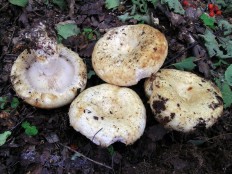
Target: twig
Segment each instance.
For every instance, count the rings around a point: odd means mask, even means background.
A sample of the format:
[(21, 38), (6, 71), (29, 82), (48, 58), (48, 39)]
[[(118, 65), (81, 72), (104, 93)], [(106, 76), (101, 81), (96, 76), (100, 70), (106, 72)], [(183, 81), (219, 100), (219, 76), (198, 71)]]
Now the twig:
[(102, 128), (96, 132), (93, 137), (92, 140), (93, 141), (95, 137), (103, 128)]
[(167, 60), (164, 64), (164, 66), (166, 66), (173, 61), (179, 57), (183, 54), (188, 50), (192, 48), (197, 45), (199, 44), (196, 42), (195, 42), (193, 43), (186, 48), (181, 51), (178, 53), (173, 57)]
[(207, 138), (206, 141), (212, 140), (217, 138), (221, 138), (219, 137), (227, 135), (232, 135), (232, 133), (224, 133), (226, 134), (222, 134), (209, 138)]
[(111, 170), (113, 170), (113, 168), (100, 162), (94, 160), (86, 156), (81, 153), (76, 151), (77, 150), (74, 150), (67, 146), (60, 143), (59, 142), (60, 145), (68, 149), (73, 152), (77, 153), (79, 156), (84, 158), (96, 164), (107, 168)]
[[(12, 131), (22, 123), (27, 117), (25, 117), (21, 119), (14, 127), (9, 130)], [(35, 113), (34, 112), (33, 110), (32, 112), (27, 114), (27, 115)], [(25, 111), (25, 109), (21, 115), (22, 115), (26, 114), (24, 113)]]
[(4, 4), (0, 10), (1, 11), (9, 4), (8, 1), (5, 5)]

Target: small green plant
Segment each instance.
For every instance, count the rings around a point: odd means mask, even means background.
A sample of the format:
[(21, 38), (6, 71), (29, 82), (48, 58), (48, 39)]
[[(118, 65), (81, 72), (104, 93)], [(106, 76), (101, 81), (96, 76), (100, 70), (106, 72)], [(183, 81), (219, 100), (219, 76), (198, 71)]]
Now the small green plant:
[(146, 0), (132, 0), (132, 6), (131, 11), (129, 14), (128, 12), (122, 15), (118, 16), (118, 19), (122, 21), (123, 22), (128, 21), (126, 20), (134, 19), (141, 23), (150, 23), (151, 20), (149, 15), (148, 14), (148, 9), (147, 5), (148, 1)]
[(114, 148), (111, 144), (107, 149), (111, 156), (112, 156), (116, 153), (115, 152)]
[(2, 111), (5, 107), (7, 103), (8, 102), (7, 97), (0, 97), (0, 109), (2, 109)]
[(26, 7), (28, 3), (28, 0), (9, 0), (10, 3), (14, 5), (16, 5), (22, 7)]
[(93, 30), (90, 28), (84, 28), (83, 30), (83, 34), (87, 36), (86, 37), (90, 40), (93, 39)]
[(11, 110), (12, 109), (16, 109), (18, 106), (20, 102), (19, 102), (18, 98), (14, 97), (11, 99), (10, 99), (6, 97), (0, 97), (0, 108), (1, 110), (5, 110), (8, 106), (9, 104)]
[(26, 121), (24, 122), (23, 122), (21, 126), (25, 129), (25, 134), (27, 134), (29, 136), (34, 136), (38, 134), (38, 130), (37, 130), (36, 126), (30, 124), (30, 123)]
[[(222, 74), (220, 78), (216, 78), (215, 81), (220, 90), (221, 90), (223, 99), (224, 105), (225, 108), (230, 107), (232, 104), (232, 93), (231, 89), (232, 83), (232, 65), (228, 63), (228, 59), (232, 58), (232, 39), (228, 35), (232, 33), (232, 25), (227, 21), (223, 19), (217, 20), (219, 21), (213, 21), (215, 20), (210, 21), (212, 18), (207, 19), (207, 18), (204, 19), (202, 19), (204, 24), (212, 29), (207, 28), (204, 34), (200, 35), (204, 40), (205, 46), (208, 52), (209, 57), (215, 62), (217, 62), (213, 65), (217, 67), (219, 66), (225, 68), (226, 70), (223, 75)], [(217, 35), (213, 34), (217, 32), (221, 34), (216, 36)], [(216, 23), (218, 27), (213, 26), (215, 25)]]
[(224, 104), (224, 108), (227, 108), (231, 106), (232, 102), (232, 92), (230, 86), (227, 81), (226, 81), (222, 78), (218, 79), (220, 78), (216, 78), (215, 81), (220, 90), (221, 91)]
[(205, 47), (207, 48), (208, 53), (210, 57), (214, 57), (214, 56), (219, 58), (220, 59), (232, 58), (232, 46), (231, 48), (232, 43), (232, 39), (230, 39), (230, 37), (216, 37), (212, 31), (208, 29), (207, 28), (204, 34), (205, 35), (199, 35), (204, 38), (205, 43)]
[(4, 145), (7, 139), (11, 134), (11, 131), (6, 131), (1, 134), (0, 135), (0, 146)]
[(82, 34), (83, 34), (90, 40), (97, 40), (95, 39), (100, 37), (100, 33), (90, 28), (86, 27), (87, 28), (83, 28), (83, 30)]
[(226, 70), (224, 74), (220, 78), (216, 78), (215, 81), (217, 85), (222, 93), (222, 96), (224, 104), (224, 108), (227, 108), (231, 106), (232, 104), (232, 92), (231, 88), (232, 84), (232, 63)]
[(132, 0), (132, 4), (131, 11), (117, 17), (123, 22), (124, 22), (131, 19), (134, 19), (141, 23), (150, 23), (151, 21), (150, 15), (148, 13), (148, 3), (154, 4), (153, 5), (155, 9), (157, 5), (159, 3), (166, 5), (172, 10), (176, 13), (184, 15), (185, 11), (182, 6), (178, 0)]

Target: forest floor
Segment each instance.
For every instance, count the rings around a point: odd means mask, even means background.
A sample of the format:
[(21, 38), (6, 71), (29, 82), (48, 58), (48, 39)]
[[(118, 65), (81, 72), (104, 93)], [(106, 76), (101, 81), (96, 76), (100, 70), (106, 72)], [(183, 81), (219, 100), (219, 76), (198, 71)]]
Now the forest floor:
[[(129, 1), (125, 1), (115, 8), (105, 7), (105, 1), (84, 0), (78, 1), (67, 0), (68, 4), (65, 8), (62, 4), (56, 5), (55, 1), (31, 0), (24, 8), (12, 4), (5, 0), (0, 0), (0, 85), (0, 109), (0, 134), (10, 130), (10, 135), (0, 148), (0, 174), (23, 173), (54, 173), (58, 174), (67, 173), (119, 173), (138, 174), (165, 173), (206, 173), (215, 174), (224, 173), (228, 174), (232, 172), (232, 107), (227, 106), (218, 121), (209, 129), (199, 128), (195, 131), (190, 133), (184, 133), (167, 130), (155, 120), (144, 92), (143, 86), (144, 80), (140, 81), (137, 85), (129, 87), (137, 92), (143, 101), (147, 111), (147, 122), (145, 131), (141, 138), (132, 145), (125, 146), (121, 143), (115, 143), (107, 148), (101, 148), (76, 131), (70, 126), (68, 116), (69, 106), (51, 110), (44, 110), (35, 108), (27, 104), (17, 97), (10, 81), (10, 73), (12, 65), (18, 56), (24, 49), (29, 49), (30, 45), (20, 39), (20, 35), (36, 23), (42, 22), (47, 26), (50, 36), (57, 36), (56, 25), (60, 22), (72, 20), (80, 30), (79, 34), (61, 40), (63, 44), (79, 54), (87, 65), (88, 72), (92, 72), (91, 59), (92, 50), (96, 42), (108, 29), (129, 24), (146, 23), (158, 29), (165, 34), (169, 45), (168, 56), (163, 66), (175, 68), (172, 64), (190, 57), (197, 57), (194, 62), (197, 66), (190, 70), (200, 76), (213, 81), (226, 71), (227, 65), (220, 62), (220, 65), (214, 66), (218, 59), (214, 56), (209, 56), (203, 40), (199, 35), (203, 35), (208, 26), (199, 18), (199, 13), (209, 14), (208, 5), (211, 1), (191, 0), (186, 2), (180, 1), (186, 12), (182, 15), (175, 14), (166, 4), (160, 4), (155, 8), (149, 1), (144, 8), (144, 1), (132, 1), (141, 3), (143, 6), (136, 5)], [(28, 136), (21, 124), (27, 121), (39, 131), (35, 136)], [(222, 14), (214, 15), (214, 19), (224, 19), (231, 23), (231, 13), (222, 12), (227, 7), (221, 7)], [(88, 79), (87, 88), (104, 82), (95, 75)], [(133, 17), (120, 19), (117, 17), (128, 13)], [(194, 44), (189, 42), (188, 36), (192, 36), (195, 40)], [(231, 60), (225, 59), (229, 65)], [(188, 32), (187, 36), (182, 33)], [(135, 15), (140, 13), (141, 17)]]

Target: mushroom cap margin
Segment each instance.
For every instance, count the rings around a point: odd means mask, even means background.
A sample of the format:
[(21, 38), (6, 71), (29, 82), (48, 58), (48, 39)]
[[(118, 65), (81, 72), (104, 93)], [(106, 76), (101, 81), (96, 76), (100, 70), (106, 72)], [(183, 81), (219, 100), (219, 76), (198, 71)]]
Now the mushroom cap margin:
[(69, 114), (70, 123), (73, 128), (85, 136), (96, 144), (101, 146), (106, 147), (117, 141), (121, 142), (127, 145), (134, 143), (143, 133), (145, 128), (146, 122), (146, 111), (144, 106), (141, 100), (137, 94), (132, 90), (128, 88), (123, 88), (113, 85), (107, 84), (104, 84), (89, 88), (83, 91), (72, 103), (70, 107)]
[(179, 131), (185, 132), (189, 132), (195, 130), (199, 126), (203, 126), (207, 128), (213, 125), (222, 114), (223, 110), (223, 104), (222, 95), (220, 91), (217, 86), (210, 81), (204, 79), (192, 73), (173, 69), (163, 69), (145, 81), (145, 90), (148, 96), (150, 95), (149, 103), (152, 110), (156, 119), (166, 127), (166, 128)]
[[(21, 98), (27, 103), (33, 106), (44, 109), (48, 109), (57, 108), (72, 102), (76, 95), (85, 88), (87, 81), (87, 70), (86, 66), (83, 61), (79, 56), (79, 55), (61, 44), (57, 44), (57, 49), (58, 55), (65, 59), (57, 63), (58, 65), (63, 63), (64, 66), (73, 68), (72, 72), (68, 72), (74, 76), (72, 77), (67, 77), (72, 81), (67, 81), (66, 83), (65, 89), (58, 89), (59, 87), (62, 88), (62, 84), (58, 85), (50, 79), (46, 79), (44, 80), (37, 76), (40, 73), (45, 73), (41, 69), (37, 71), (35, 67), (39, 67), (39, 62), (36, 66), (36, 62), (35, 55), (36, 55), (35, 50), (30, 50), (30, 54), (26, 49), (20, 54), (14, 63), (12, 67), (11, 74), (11, 81), (14, 89), (17, 95)], [(56, 67), (55, 62), (57, 62), (55, 58), (50, 63), (42, 60), (41, 61), (46, 67), (46, 71), (50, 71), (48, 67), (51, 64), (51, 71), (54, 71), (57, 81), (62, 83), (63, 79), (59, 79), (59, 76), (64, 78), (64, 74), (61, 67)], [(28, 75), (28, 71), (33, 68), (30, 67), (34, 67), (31, 71), (33, 75)], [(48, 89), (46, 89), (46, 85), (50, 85)], [(34, 89), (33, 83), (36, 87)], [(60, 58), (59, 56), (57, 60)]]
[(164, 61), (167, 55), (168, 48), (168, 44), (166, 39), (164, 35), (158, 30), (148, 25), (142, 24), (138, 24), (136, 25), (127, 25), (111, 29), (100, 39), (99, 39), (94, 48), (92, 55), (92, 64), (95, 71), (98, 76), (106, 82), (112, 84), (120, 86), (129, 86), (137, 84), (140, 79), (148, 77), (153, 73), (157, 72), (163, 64)]

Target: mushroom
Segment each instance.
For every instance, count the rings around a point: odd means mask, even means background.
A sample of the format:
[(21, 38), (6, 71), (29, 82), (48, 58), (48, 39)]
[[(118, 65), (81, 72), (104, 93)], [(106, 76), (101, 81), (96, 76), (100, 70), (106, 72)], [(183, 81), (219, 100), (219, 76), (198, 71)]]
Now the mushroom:
[(167, 41), (165, 37), (161, 32), (154, 28), (148, 25), (142, 24), (136, 25), (127, 25), (111, 29), (100, 39), (99, 39), (94, 48), (92, 55), (92, 64), (95, 71), (98, 76), (106, 82), (112, 84), (120, 86), (129, 86), (137, 84), (139, 80), (151, 76), (151, 74), (158, 71), (162, 65), (167, 55), (168, 46)]
[(74, 52), (65, 47), (61, 44), (57, 44), (47, 36), (46, 32), (40, 32), (46, 28), (41, 23), (37, 29), (32, 31), (39, 31), (37, 34), (38, 37), (37, 44), (38, 49), (24, 50), (18, 57), (14, 63), (12, 67), (11, 74), (11, 81), (16, 94), (29, 104), (33, 106), (45, 109), (48, 109), (60, 107), (69, 103), (75, 98), (78, 93), (84, 89), (87, 81), (87, 73), (86, 66), (81, 58)]
[(137, 94), (132, 90), (128, 88), (115, 86), (110, 84), (101, 84), (87, 89), (82, 92), (72, 103), (70, 107), (69, 114), (70, 123), (73, 128), (77, 131), (84, 135), (96, 144), (101, 146), (106, 147), (110, 145), (115, 142), (121, 142), (127, 145), (134, 143), (143, 133), (145, 128), (146, 120), (146, 113), (145, 108), (141, 100)]
[(167, 128), (179, 131), (186, 132), (192, 131), (201, 126), (208, 128), (213, 125), (222, 114), (223, 110), (223, 106), (222, 95), (219, 89), (212, 82), (198, 76), (192, 73), (178, 70), (170, 69), (162, 69), (162, 70), (153, 75), (145, 81), (145, 92), (149, 99), (150, 106), (154, 114), (155, 118)]

